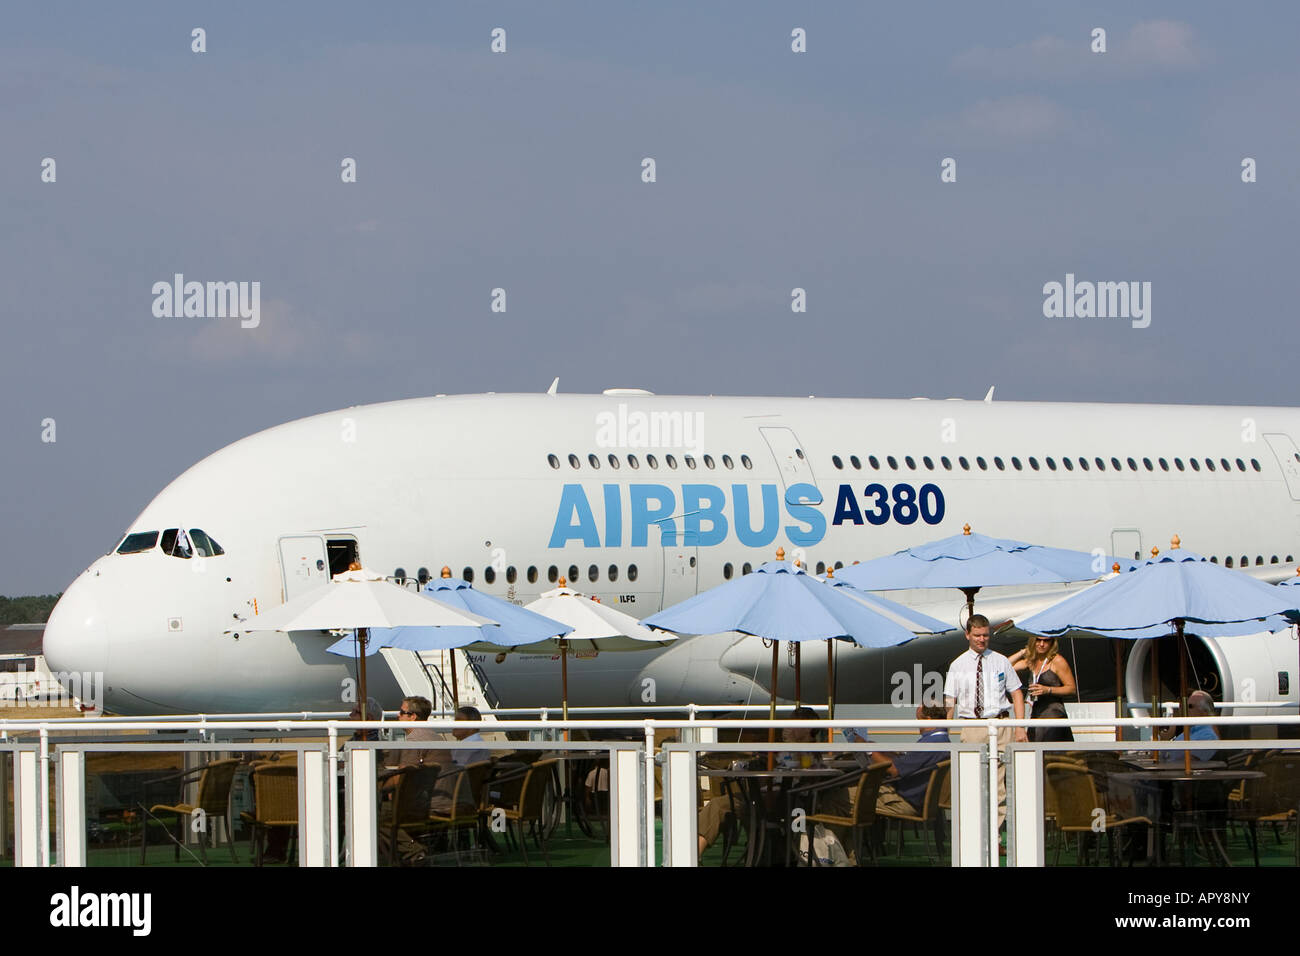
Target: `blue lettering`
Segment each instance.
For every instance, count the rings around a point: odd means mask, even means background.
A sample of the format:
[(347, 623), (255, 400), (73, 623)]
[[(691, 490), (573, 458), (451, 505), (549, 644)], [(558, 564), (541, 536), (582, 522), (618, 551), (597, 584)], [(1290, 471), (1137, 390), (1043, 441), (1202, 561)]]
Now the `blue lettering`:
[(786, 511), (794, 521), (807, 524), (808, 528), (804, 530), (795, 525), (786, 525), (785, 531), (792, 544), (799, 546), (817, 544), (823, 539), (826, 531), (825, 517), (813, 506), (806, 504), (795, 504), (790, 501), (821, 500), (820, 492), (813, 484), (800, 483), (788, 487)]
[(549, 548), (564, 548), (571, 539), (580, 539), (585, 547), (596, 548), (600, 547), (599, 534), (588, 499), (581, 485), (577, 484), (564, 484)]
[(767, 484), (760, 486), (763, 500), (763, 524), (761, 530), (755, 531), (751, 528), (750, 515), (749, 488), (744, 485), (736, 484), (732, 486), (735, 517), (736, 533), (741, 544), (747, 547), (766, 547), (776, 539), (779, 521), (777, 490), (775, 485)]
[(832, 524), (836, 526), (841, 525), (846, 519), (850, 519), (854, 525), (863, 525), (863, 518), (855, 495), (850, 485), (842, 484), (839, 488), (838, 498)]
[(614, 484), (603, 485), (606, 536), (605, 547), (622, 547), (622, 519), (621, 486)]
[[(661, 544), (669, 546), (676, 544), (676, 524), (670, 517), (674, 512), (675, 498), (673, 491), (666, 486), (657, 484), (634, 484), (629, 486), (631, 518), (631, 547), (643, 547), (647, 545), (649, 525), (658, 524), (661, 531)], [(653, 500), (657, 507), (651, 508), (649, 504)]]
[[(687, 484), (682, 487), (682, 506), (684, 514), (684, 532), (688, 542), (707, 547), (723, 544), (728, 534), (728, 522), (724, 514), (726, 501), (724, 492), (719, 487), (703, 484)], [(701, 521), (707, 521), (709, 525), (707, 532), (701, 529)]]

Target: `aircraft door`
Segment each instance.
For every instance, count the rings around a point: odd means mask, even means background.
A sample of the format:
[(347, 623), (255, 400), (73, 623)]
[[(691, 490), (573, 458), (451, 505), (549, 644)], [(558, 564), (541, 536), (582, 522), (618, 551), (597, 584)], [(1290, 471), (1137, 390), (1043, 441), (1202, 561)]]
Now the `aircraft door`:
[[(1140, 530), (1135, 529), (1114, 529), (1112, 533), (1111, 553), (1114, 557), (1128, 559), (1140, 559), (1142, 546)], [(1109, 567), (1105, 570), (1109, 572)]]
[(1288, 435), (1277, 433), (1263, 435), (1273, 452), (1282, 470), (1292, 500), (1300, 501), (1300, 454), (1291, 438)]
[(668, 534), (662, 535), (662, 545), (664, 557), (663, 576), (663, 608), (669, 607), (696, 595), (698, 583), (698, 546), (694, 535), (688, 536), (683, 532), (680, 536), (683, 540), (681, 544), (675, 543), (675, 537)]
[(800, 443), (792, 430), (784, 427), (759, 427), (760, 433), (772, 452), (785, 487), (786, 502), (798, 504), (822, 504), (820, 492), (814, 495), (799, 495), (797, 501), (791, 501), (789, 488), (798, 484), (805, 484), (816, 487), (816, 480), (809, 460)]
[(330, 578), (329, 560), (324, 537), (317, 535), (282, 536), (279, 540), (279, 550), (282, 572), (284, 601), (286, 601), (329, 582)]

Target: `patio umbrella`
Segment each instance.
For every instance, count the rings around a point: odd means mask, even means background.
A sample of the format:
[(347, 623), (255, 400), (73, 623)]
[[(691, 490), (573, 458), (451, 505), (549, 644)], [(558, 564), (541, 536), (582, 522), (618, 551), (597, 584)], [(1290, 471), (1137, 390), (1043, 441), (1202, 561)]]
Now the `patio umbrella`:
[[(801, 642), (807, 640), (847, 639), (863, 647), (891, 647), (914, 639), (915, 633), (878, 613), (839, 589), (830, 587), (794, 564), (779, 560), (761, 565), (752, 573), (726, 582), (645, 619), (646, 625), (683, 634), (708, 634), (735, 631), (773, 641), (770, 719), (775, 719), (778, 649), (780, 641)], [(775, 729), (769, 732), (769, 742), (775, 742)], [(785, 557), (782, 549), (777, 551), (778, 559)], [(769, 753), (769, 765), (775, 756)]]
[[(334, 576), (332, 581), (301, 595), (266, 613), (244, 621), (226, 631), (306, 631), (355, 630), (360, 648), (366, 648), (369, 628), (410, 626), (433, 627), (458, 626), (481, 627), (497, 623), (485, 617), (453, 608), (413, 593), (387, 580), (379, 573), (357, 567)], [(363, 652), (358, 659), (359, 698), (363, 719), (367, 719), (366, 656)]]
[[(429, 582), (421, 593), (425, 596), (450, 607), (492, 619), (496, 623), (482, 626), (465, 626), (373, 628), (370, 632), (364, 653), (371, 656), (386, 646), (414, 651), (447, 650), (452, 654), (452, 692), (454, 707), (459, 707), (458, 684), (455, 663), (455, 648), (497, 652), (534, 644), (567, 634), (572, 628), (502, 599), (473, 589), (469, 582), (452, 578), (450, 568), (443, 567), (440, 578)], [(330, 653), (345, 656), (353, 656), (353, 639), (346, 638), (325, 649)]]
[(1077, 582), (1101, 577), (1115, 562), (1123, 566), (1132, 564), (1089, 553), (1042, 546), (1014, 540), (993, 538), (972, 533), (968, 523), (962, 533), (841, 569), (840, 579), (862, 590), (873, 591), (947, 587), (961, 590), (967, 597), (967, 618), (974, 613), (974, 596), (982, 587), (995, 586)]
[(592, 652), (609, 651), (645, 650), (654, 645), (662, 646), (676, 639), (675, 635), (656, 634), (632, 617), (567, 587), (565, 578), (560, 578), (556, 589), (545, 592), (525, 607), (530, 611), (567, 626), (567, 632), (547, 640), (514, 648), (520, 652), (559, 648), (561, 654), (562, 684), (562, 716), (567, 720), (567, 655), (570, 648)]
[[(1161, 556), (1156, 548), (1150, 561), (1072, 596), (1019, 623), (1021, 630), (1054, 637), (1069, 630), (1083, 630), (1111, 637), (1131, 639), (1160, 637), (1172, 630), (1177, 636), (1180, 652), (1180, 693), (1184, 715), (1187, 709), (1185, 627), (1190, 622), (1200, 636), (1217, 637), (1236, 636), (1283, 627), (1296, 618), (1300, 595), (1293, 597), (1275, 587), (1181, 549), (1177, 535), (1168, 554)], [(1190, 773), (1190, 751), (1185, 751), (1185, 769)], [(1190, 739), (1190, 729), (1184, 728), (1184, 739)]]

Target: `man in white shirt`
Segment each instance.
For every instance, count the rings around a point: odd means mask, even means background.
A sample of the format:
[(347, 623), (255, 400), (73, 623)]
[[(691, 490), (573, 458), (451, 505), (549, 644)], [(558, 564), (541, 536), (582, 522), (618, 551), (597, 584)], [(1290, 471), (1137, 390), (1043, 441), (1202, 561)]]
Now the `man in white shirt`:
[[(944, 694), (948, 718), (980, 720), (1006, 717), (1013, 713), (1017, 719), (1024, 719), (1024, 701), (1021, 681), (1006, 657), (988, 649), (990, 630), (989, 620), (983, 615), (974, 613), (965, 626), (969, 649), (950, 664), (945, 681)], [(1028, 742), (1026, 728), (1001, 728), (998, 732), (998, 743), (1000, 751), (1013, 741)], [(1000, 829), (1005, 818), (1005, 761), (998, 760), (998, 821)], [(983, 726), (962, 727), (961, 738), (963, 742), (983, 742), (987, 740), (987, 732)]]

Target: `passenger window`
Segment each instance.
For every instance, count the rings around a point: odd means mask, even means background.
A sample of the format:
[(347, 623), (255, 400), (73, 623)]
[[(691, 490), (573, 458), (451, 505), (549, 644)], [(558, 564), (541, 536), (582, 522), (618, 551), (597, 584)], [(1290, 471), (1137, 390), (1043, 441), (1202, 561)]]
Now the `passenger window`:
[(148, 532), (139, 532), (128, 534), (115, 550), (119, 554), (143, 553), (153, 549), (157, 543), (159, 534), (156, 530)]
[(1062, 463), (1067, 471), (1072, 471), (1073, 469), (1072, 461), (1068, 455), (1062, 458)]
[(752, 566), (749, 562), (745, 562), (742, 567), (742, 576), (752, 573)]
[(551, 583), (557, 583), (559, 575), (557, 566), (550, 566), (548, 569), (548, 581)]
[(696, 462), (693, 456), (689, 455), (685, 455), (683, 460), (689, 470), (696, 470)]
[(706, 468), (712, 470), (716, 467), (713, 458), (707, 454), (703, 456), (703, 461)]
[(489, 585), (495, 583), (496, 571), (492, 566), (487, 566), (484, 571), (484, 582)]
[(536, 583), (538, 576), (538, 570), (535, 566), (531, 566), (527, 569), (526, 576), (528, 583)]
[(594, 564), (590, 566), (589, 565), (588, 574), (589, 581), (593, 583), (598, 581), (599, 575), (599, 570), (597, 565)]
[(629, 581), (636, 581), (638, 576), (637, 566), (634, 564), (629, 564), (627, 571), (627, 577)]
[(620, 467), (620, 463), (619, 459), (616, 455), (612, 453), (608, 455), (608, 461), (612, 469), (616, 470)]
[(916, 469), (915, 459), (909, 455), (905, 457), (905, 462), (908, 468), (914, 470)]
[(854, 455), (850, 457), (850, 462), (852, 466), (855, 470), (861, 470), (861, 462), (858, 456)]
[(979, 469), (983, 471), (987, 469), (987, 464), (985, 460), (982, 456), (976, 456), (976, 463)]
[(588, 454), (588, 461), (591, 468), (595, 469), (599, 469), (600, 465), (600, 460), (598, 456), (594, 454)]
[(474, 570), (470, 567), (464, 567), (462, 578), (468, 583), (472, 583), (474, 579)]
[(897, 470), (898, 466), (897, 459), (893, 455), (887, 456), (887, 462), (892, 470)]
[(752, 460), (750, 458), (747, 454), (742, 454), (741, 459), (742, 466), (747, 470), (752, 470), (753, 466)]
[[(734, 463), (729, 454), (724, 454), (722, 457), (722, 462), (726, 469), (731, 470), (734, 468)], [(803, 457), (801, 453), (799, 457)]]
[(832, 455), (832, 462), (834, 466), (837, 470), (843, 470), (843, 462), (839, 455)]
[(672, 454), (665, 454), (665, 463), (670, 469), (675, 470), (677, 469), (677, 462), (675, 458)]
[(932, 459), (928, 456), (923, 456), (923, 462), (927, 470), (934, 470), (934, 463)]
[(580, 571), (576, 565), (571, 565), (568, 570), (568, 583), (570, 587), (576, 588), (577, 580)]
[(652, 454), (646, 454), (646, 462), (649, 468), (654, 469), (658, 469), (658, 462), (656, 456)]
[(637, 458), (635, 455), (629, 454), (627, 457), (629, 466), (633, 469), (639, 469), (639, 463)]
[(733, 575), (733, 565), (729, 562), (724, 564), (723, 569), (723, 574), (724, 580), (730, 580)]
[(608, 578), (610, 582), (616, 582), (618, 578), (618, 566), (612, 563), (608, 568)]
[(507, 583), (512, 584), (516, 583), (517, 579), (517, 569), (513, 566), (509, 566), (506, 571), (506, 577)]
[(560, 467), (560, 463), (559, 458), (553, 453), (548, 455), (548, 461), (553, 469), (557, 469)]
[(568, 461), (573, 469), (578, 469), (580, 466), (580, 460), (576, 454), (570, 453), (568, 456)]
[(876, 469), (878, 470), (880, 466), (878, 458), (874, 455), (868, 455), (868, 462), (872, 469)]

